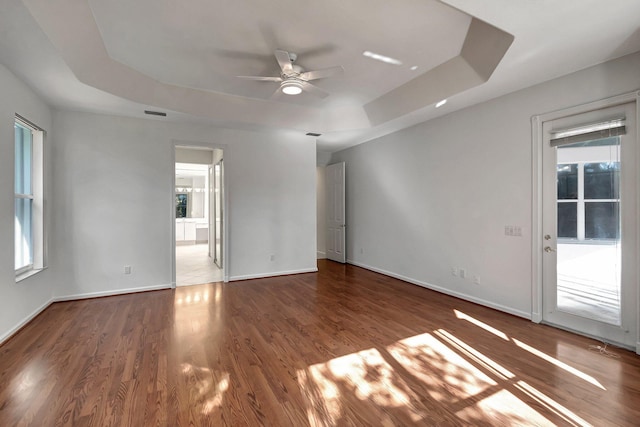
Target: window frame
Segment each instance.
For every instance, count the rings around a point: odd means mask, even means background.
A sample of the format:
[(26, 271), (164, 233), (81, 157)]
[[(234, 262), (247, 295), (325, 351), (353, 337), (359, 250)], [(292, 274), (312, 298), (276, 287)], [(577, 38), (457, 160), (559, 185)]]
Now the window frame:
[[(562, 165), (577, 165), (577, 170), (578, 174), (577, 183), (578, 191), (577, 198), (573, 199), (556, 199), (556, 204), (570, 204), (572, 203), (576, 205), (577, 224), (576, 237), (558, 237), (558, 240), (567, 243), (571, 242), (578, 243), (607, 243), (616, 241), (620, 238), (620, 234), (617, 239), (611, 238), (590, 238), (586, 237), (586, 205), (590, 203), (606, 202), (609, 203), (617, 203), (619, 209), (621, 201), (619, 193), (617, 199), (589, 199), (585, 198), (585, 165), (592, 163), (600, 163), (594, 160), (584, 161), (563, 162)], [(620, 232), (620, 225), (618, 225), (618, 235)], [(621, 163), (618, 159), (615, 163)]]
[[(31, 131), (30, 170), (30, 193), (16, 193), (15, 170), (13, 175), (14, 181), (14, 218), (17, 212), (16, 207), (16, 202), (21, 199), (31, 200), (30, 224), (31, 228), (30, 244), (31, 258), (30, 263), (19, 268), (15, 268), (15, 253), (14, 260), (15, 281), (18, 282), (39, 272), (46, 268), (45, 257), (46, 253), (44, 217), (44, 130), (18, 114), (16, 114), (14, 120), (14, 126), (19, 126)], [(14, 248), (17, 235), (14, 219)], [(17, 158), (14, 152), (14, 169), (16, 166)], [(16, 146), (16, 141), (14, 136), (14, 151)]]

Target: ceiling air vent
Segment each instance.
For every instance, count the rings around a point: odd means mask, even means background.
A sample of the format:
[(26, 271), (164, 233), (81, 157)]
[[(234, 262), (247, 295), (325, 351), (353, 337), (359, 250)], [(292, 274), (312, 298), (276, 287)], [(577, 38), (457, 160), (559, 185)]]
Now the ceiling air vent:
[(305, 134), (308, 136), (318, 137), (322, 135), (319, 133), (309, 132)]
[(168, 115), (164, 112), (149, 110), (144, 110), (144, 113), (148, 115), (160, 116), (165, 117)]

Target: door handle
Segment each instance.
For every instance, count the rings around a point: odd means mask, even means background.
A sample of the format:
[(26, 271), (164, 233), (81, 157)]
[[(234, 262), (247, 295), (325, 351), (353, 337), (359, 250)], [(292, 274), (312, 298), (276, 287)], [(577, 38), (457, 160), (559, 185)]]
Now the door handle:
[(555, 252), (557, 251), (549, 246), (546, 246), (544, 249), (544, 251), (548, 253)]

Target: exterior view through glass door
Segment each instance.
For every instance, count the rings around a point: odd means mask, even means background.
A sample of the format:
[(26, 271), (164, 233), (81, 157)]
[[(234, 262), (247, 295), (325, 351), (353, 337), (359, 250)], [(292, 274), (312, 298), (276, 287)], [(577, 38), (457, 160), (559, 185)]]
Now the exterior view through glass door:
[(637, 252), (637, 171), (638, 167), (635, 132), (635, 104), (627, 104), (554, 120), (543, 123), (543, 222), (542, 226), (543, 272), (543, 321), (629, 347), (636, 346)]
[(557, 183), (558, 187), (557, 202), (557, 308), (562, 311), (615, 325), (621, 325), (621, 244), (620, 223), (620, 136), (558, 146), (557, 153)]

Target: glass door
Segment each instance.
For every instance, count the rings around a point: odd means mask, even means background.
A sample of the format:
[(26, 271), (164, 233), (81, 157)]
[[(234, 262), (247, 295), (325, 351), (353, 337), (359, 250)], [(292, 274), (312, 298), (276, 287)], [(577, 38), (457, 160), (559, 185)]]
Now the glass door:
[(635, 306), (637, 287), (636, 281), (637, 237), (637, 168), (635, 129), (635, 104), (627, 104), (544, 123), (543, 176), (543, 321), (629, 347), (635, 346), (636, 317)]

